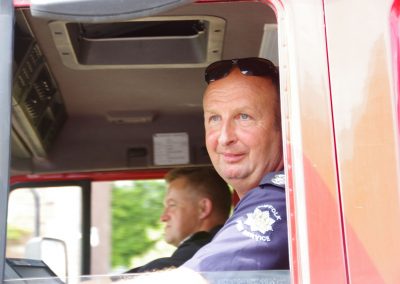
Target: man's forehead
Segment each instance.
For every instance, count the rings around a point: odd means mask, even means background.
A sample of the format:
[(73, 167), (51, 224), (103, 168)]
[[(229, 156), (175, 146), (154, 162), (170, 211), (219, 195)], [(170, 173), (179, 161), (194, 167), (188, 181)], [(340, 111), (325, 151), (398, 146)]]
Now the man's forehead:
[(223, 110), (227, 110), (232, 108), (237, 109), (244, 109), (248, 107), (253, 108), (265, 107), (269, 105), (272, 107), (276, 101), (274, 90), (270, 87), (263, 87), (261, 88), (257, 86), (253, 87), (249, 87), (249, 85), (233, 85), (226, 88), (220, 88), (216, 87), (207, 91), (203, 99), (203, 108), (205, 112), (210, 111), (215, 111), (216, 107), (219, 111)]
[(186, 187), (187, 182), (187, 178), (183, 176), (180, 176), (169, 182), (168, 181), (167, 188), (167, 189), (171, 189), (169, 188), (175, 189), (179, 189), (185, 187)]
[(249, 85), (238, 82), (234, 83), (228, 83), (222, 82), (225, 84), (212, 84), (207, 88), (205, 92), (204, 97), (209, 97), (215, 95), (213, 94), (220, 95), (228, 95), (232, 93), (233, 92), (237, 92), (241, 91), (242, 92), (247, 90)]
[(239, 72), (230, 74), (226, 77), (211, 83), (210, 83), (205, 91), (203, 99), (220, 96), (228, 96), (234, 94), (241, 94), (245, 95), (251, 93), (257, 96), (264, 96), (269, 93), (275, 95), (276, 95), (276, 90), (270, 78), (254, 76), (249, 76), (243, 75)]
[(180, 177), (168, 183), (167, 188), (166, 197), (173, 196), (183, 195), (187, 195), (188, 193), (187, 186), (188, 184), (186, 178), (182, 177)]

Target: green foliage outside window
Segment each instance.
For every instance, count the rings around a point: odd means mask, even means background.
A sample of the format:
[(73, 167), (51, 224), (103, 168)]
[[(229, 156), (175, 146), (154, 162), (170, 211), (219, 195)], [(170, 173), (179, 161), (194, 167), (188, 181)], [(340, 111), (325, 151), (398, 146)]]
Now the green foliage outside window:
[(125, 184), (121, 186), (114, 185), (112, 193), (112, 267), (129, 267), (131, 258), (143, 254), (149, 250), (160, 239), (151, 239), (148, 235), (148, 230), (161, 229), (160, 215), (162, 214), (163, 206), (163, 200), (165, 192), (165, 181), (157, 180), (148, 181), (133, 181), (129, 184)]

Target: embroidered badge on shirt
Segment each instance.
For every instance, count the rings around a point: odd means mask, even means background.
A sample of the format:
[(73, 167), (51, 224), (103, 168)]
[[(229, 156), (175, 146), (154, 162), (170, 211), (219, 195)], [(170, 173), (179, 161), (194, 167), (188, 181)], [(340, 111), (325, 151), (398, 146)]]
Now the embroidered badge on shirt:
[(271, 241), (271, 237), (273, 230), (274, 224), (279, 220), (281, 220), (281, 217), (277, 210), (271, 205), (266, 204), (256, 207), (252, 213), (248, 213), (237, 221), (236, 228), (240, 232), (245, 236), (258, 241), (262, 241), (267, 242)]
[(285, 175), (283, 174), (276, 174), (271, 180), (272, 183), (279, 186), (285, 185)]
[(250, 226), (250, 230), (254, 232), (258, 231), (263, 234), (264, 234), (268, 231), (273, 231), (272, 225), (276, 222), (275, 221), (274, 219), (270, 218), (270, 215), (268, 211), (261, 211), (260, 209), (256, 208), (253, 213), (248, 213), (247, 216), (247, 220), (243, 223)]

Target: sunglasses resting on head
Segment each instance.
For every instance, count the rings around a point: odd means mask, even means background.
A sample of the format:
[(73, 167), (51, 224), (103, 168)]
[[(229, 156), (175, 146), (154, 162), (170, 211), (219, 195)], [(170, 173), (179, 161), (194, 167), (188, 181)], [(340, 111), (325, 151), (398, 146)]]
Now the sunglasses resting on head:
[(277, 67), (269, 60), (263, 58), (253, 57), (236, 59), (227, 60), (223, 60), (215, 62), (211, 64), (206, 68), (205, 73), (205, 80), (208, 84), (215, 81), (223, 78), (229, 75), (232, 70), (234, 66), (238, 67), (240, 71), (243, 75), (252, 76), (265, 76), (269, 77), (273, 80), (275, 85), (279, 86), (279, 72)]

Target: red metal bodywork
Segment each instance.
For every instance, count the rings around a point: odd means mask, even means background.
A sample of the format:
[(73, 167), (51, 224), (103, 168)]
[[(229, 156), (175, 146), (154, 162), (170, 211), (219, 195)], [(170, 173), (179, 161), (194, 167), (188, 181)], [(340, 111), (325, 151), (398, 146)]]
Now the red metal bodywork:
[(30, 2), (32, 1), (28, 0), (13, 0), (14, 6), (15, 7), (28, 7), (30, 6)]
[(10, 180), (11, 185), (15, 185), (19, 183), (34, 182), (63, 181), (77, 181), (81, 180), (98, 181), (106, 181), (125, 180), (148, 179), (162, 179), (167, 171), (168, 170), (162, 169), (154, 169), (152, 170), (139, 170), (131, 171), (127, 170), (123, 171), (113, 171), (78, 173), (64, 173), (56, 174), (38, 175), (34, 174), (30, 175), (12, 176)]

